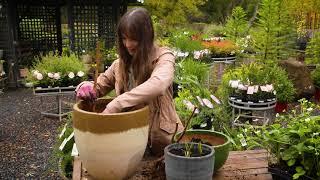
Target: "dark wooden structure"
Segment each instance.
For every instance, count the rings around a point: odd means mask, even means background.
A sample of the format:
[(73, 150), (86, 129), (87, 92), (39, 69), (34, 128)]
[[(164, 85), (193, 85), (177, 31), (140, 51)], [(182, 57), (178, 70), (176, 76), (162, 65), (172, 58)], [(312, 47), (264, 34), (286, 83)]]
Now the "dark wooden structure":
[[(30, 66), (34, 56), (51, 51), (57, 51), (61, 53), (64, 46), (79, 54), (82, 50), (93, 50), (95, 43), (98, 39), (104, 40), (107, 47), (113, 46), (115, 39), (115, 30), (117, 22), (121, 15), (127, 10), (127, 0), (0, 0), (0, 49), (4, 49), (5, 68), (9, 81), (9, 87), (17, 87), (18, 73), (19, 66)], [(66, 26), (66, 30), (62, 28)]]
[[(216, 180), (234, 180), (238, 179), (245, 180), (272, 180), (272, 175), (268, 172), (267, 153), (265, 150), (250, 150), (246, 151), (231, 151), (227, 160), (223, 167), (219, 171), (214, 174), (213, 179)], [(151, 179), (166, 179), (163, 177), (150, 177), (150, 163), (153, 163), (156, 158), (152, 157), (144, 157), (143, 161), (141, 162), (139, 167), (137, 171), (133, 176), (134, 177), (129, 178), (130, 180)], [(73, 180), (92, 179), (87, 173), (83, 171), (81, 160), (77, 157), (76, 157), (73, 164)], [(159, 174), (163, 175), (165, 172)]]

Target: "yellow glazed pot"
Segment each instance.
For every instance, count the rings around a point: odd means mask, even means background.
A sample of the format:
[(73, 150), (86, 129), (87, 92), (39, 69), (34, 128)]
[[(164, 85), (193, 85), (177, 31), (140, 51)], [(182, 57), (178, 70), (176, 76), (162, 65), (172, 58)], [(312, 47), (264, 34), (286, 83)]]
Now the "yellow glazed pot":
[(102, 112), (111, 99), (99, 99), (96, 103), (96, 111), (92, 112), (92, 108), (82, 101), (81, 101), (74, 105), (73, 110), (73, 123), (76, 143), (81, 161), (88, 172), (93, 178), (100, 179), (123, 179), (132, 175), (138, 166), (143, 156), (148, 140), (149, 110), (148, 106), (134, 111), (104, 115), (94, 112)]

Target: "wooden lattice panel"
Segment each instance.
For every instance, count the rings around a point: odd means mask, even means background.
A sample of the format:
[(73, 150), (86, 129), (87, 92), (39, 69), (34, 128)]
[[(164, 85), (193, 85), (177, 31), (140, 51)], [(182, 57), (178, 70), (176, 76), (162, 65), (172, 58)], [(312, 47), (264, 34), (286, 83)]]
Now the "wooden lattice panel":
[(113, 9), (113, 7), (111, 3), (107, 1), (94, 1), (76, 0), (72, 5), (72, 14), (74, 30), (74, 46), (76, 52), (80, 52), (83, 50), (93, 50), (98, 39), (102, 39), (101, 40), (105, 41), (106, 45), (110, 47), (114, 44), (115, 28), (115, 23), (116, 25)]
[(41, 1), (42, 5), (33, 4), (27, 1), (23, 1), (17, 4), (18, 29), (18, 38), (19, 42), (26, 42), (34, 49), (38, 52), (45, 52), (55, 50), (59, 50), (59, 37), (58, 33), (61, 28), (60, 22), (60, 10), (56, 6), (51, 3), (46, 4), (46, 1)]

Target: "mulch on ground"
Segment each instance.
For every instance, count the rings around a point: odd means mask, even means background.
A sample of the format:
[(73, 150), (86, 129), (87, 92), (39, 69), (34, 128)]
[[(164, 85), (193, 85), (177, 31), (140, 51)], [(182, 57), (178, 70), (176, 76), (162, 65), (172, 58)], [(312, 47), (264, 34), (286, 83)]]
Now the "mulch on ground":
[(42, 102), (40, 101), (40, 97), (34, 96), (31, 89), (21, 89), (7, 90), (0, 94), (0, 179), (49, 179), (59, 179), (58, 167), (54, 162), (50, 162), (50, 157), (52, 156), (52, 152), (58, 133), (57, 131), (58, 127), (64, 124), (64, 119), (60, 122), (58, 118), (53, 118), (41, 116), (40, 111), (46, 110), (55, 107), (56, 103), (55, 97), (44, 97)]

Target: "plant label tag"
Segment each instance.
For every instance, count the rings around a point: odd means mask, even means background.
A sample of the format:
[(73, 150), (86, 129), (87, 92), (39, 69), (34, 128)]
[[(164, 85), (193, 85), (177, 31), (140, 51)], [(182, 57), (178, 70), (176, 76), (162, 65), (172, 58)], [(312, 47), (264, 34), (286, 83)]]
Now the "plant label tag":
[(214, 95), (210, 95), (211, 99), (215, 101), (217, 104), (221, 104), (220, 100), (216, 97)]
[(259, 87), (260, 86), (256, 85), (254, 87), (254, 93), (257, 93), (259, 89)]
[(261, 91), (268, 92), (268, 90), (266, 86), (260, 86), (261, 90)]
[(59, 135), (59, 138), (61, 138), (64, 134), (66, 130), (67, 122), (64, 126), (64, 127)]
[(243, 147), (246, 146), (247, 146), (246, 140), (243, 138), (242, 139), (241, 137), (240, 142)]
[(201, 100), (203, 101), (203, 102), (208, 108), (212, 109), (213, 107), (212, 103), (207, 99), (205, 98)]
[(249, 86), (247, 90), (247, 94), (253, 94), (254, 92), (254, 86)]
[(232, 88), (237, 88), (239, 84), (239, 81), (237, 80), (231, 80), (230, 79), (229, 84)]
[(199, 96), (196, 96), (197, 99), (201, 106), (204, 106), (204, 104), (202, 100)]
[(273, 85), (271, 84), (272, 85), (268, 85), (270, 84), (266, 85), (267, 91), (270, 92), (273, 90)]
[(75, 143), (74, 142), (71, 154), (71, 156), (78, 156), (79, 154)]
[(59, 148), (60, 151), (62, 151), (66, 144), (68, 142), (66, 138), (65, 138), (61, 144)]
[(75, 132), (72, 132), (67, 139), (67, 142), (71, 140), (72, 137), (73, 139), (74, 133)]

